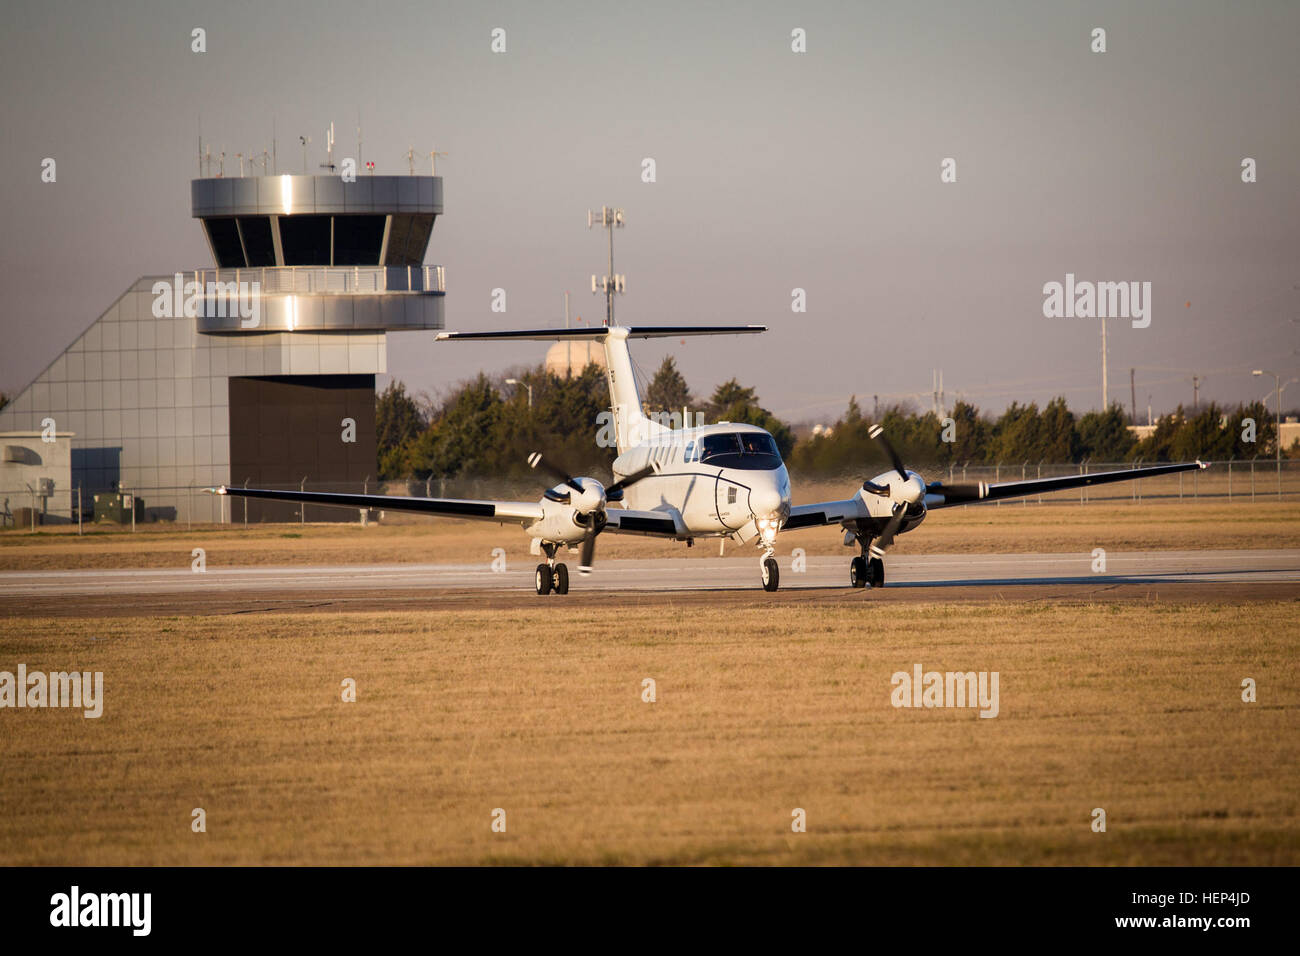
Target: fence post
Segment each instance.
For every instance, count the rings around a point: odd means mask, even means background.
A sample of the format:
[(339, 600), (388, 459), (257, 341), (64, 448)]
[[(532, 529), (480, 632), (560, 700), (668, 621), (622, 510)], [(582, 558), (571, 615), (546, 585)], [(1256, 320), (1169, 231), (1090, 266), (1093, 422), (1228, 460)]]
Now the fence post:
[[(1027, 460), (1022, 463), (1022, 484), (1025, 480), (1028, 461)], [(1022, 507), (1027, 507), (1027, 499), (1022, 497)]]
[[(1081, 485), (1080, 488), (1080, 502), (1081, 506), (1085, 504), (1086, 500), (1086, 488)], [(1086, 474), (1086, 469), (1087, 459), (1084, 459), (1084, 461), (1080, 463), (1079, 470), (1079, 474), (1082, 476)]]
[[(995, 463), (995, 484), (1000, 482), (1000, 472), (1001, 462), (999, 461)], [(1001, 502), (1000, 499), (997, 503), (997, 506), (1000, 507)]]
[[(247, 509), (248, 507), (247, 503), (248, 501), (247, 497), (243, 497), (243, 522), (245, 530), (247, 529), (248, 521)], [(249, 480), (247, 475), (244, 484), (244, 488), (247, 489)]]
[(1231, 502), (1232, 496), (1232, 466), (1233, 460), (1229, 459), (1227, 463), (1228, 468), (1227, 472), (1228, 480), (1228, 492), (1227, 494), (1229, 502)]
[(78, 484), (78, 507), (77, 511), (78, 517), (78, 532), (79, 536), (83, 534), (82, 525), (83, 520), (82, 515), (83, 502), (82, 493), (82, 486)]
[(1254, 455), (1251, 460), (1251, 497), (1252, 503), (1255, 499), (1255, 460), (1259, 455)]

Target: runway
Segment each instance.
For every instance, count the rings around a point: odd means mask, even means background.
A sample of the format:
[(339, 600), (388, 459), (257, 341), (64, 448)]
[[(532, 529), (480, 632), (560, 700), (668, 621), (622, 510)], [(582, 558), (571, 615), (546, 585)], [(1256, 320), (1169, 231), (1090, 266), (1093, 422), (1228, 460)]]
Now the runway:
[[(571, 594), (546, 600), (584, 600), (602, 604), (663, 600), (711, 603), (763, 600), (983, 601), (1016, 599), (1179, 600), (1246, 600), (1300, 598), (1300, 550), (1113, 552), (1107, 554), (1105, 571), (1094, 571), (1091, 553), (1048, 554), (899, 555), (887, 558), (887, 586), (880, 590), (853, 590), (847, 585), (850, 554), (806, 557), (803, 570), (796, 570), (789, 555), (780, 556), (781, 590), (772, 595), (760, 590), (758, 555), (743, 557), (602, 561), (593, 575), (581, 576), (570, 559)], [(0, 613), (7, 617), (121, 615), (170, 612), (229, 613), (283, 609), (372, 609), (447, 606), (502, 607), (535, 606), (532, 563), (495, 570), (487, 562), (475, 564), (208, 567), (203, 573), (185, 568), (0, 572)]]

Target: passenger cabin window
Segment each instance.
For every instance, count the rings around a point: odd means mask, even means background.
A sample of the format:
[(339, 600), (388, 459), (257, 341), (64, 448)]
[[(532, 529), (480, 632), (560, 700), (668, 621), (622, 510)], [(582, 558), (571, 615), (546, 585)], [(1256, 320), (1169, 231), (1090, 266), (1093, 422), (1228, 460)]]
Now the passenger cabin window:
[(708, 435), (699, 440), (696, 452), (699, 461), (718, 467), (757, 470), (774, 470), (782, 464), (779, 452), (772, 437), (764, 432), (744, 432)]

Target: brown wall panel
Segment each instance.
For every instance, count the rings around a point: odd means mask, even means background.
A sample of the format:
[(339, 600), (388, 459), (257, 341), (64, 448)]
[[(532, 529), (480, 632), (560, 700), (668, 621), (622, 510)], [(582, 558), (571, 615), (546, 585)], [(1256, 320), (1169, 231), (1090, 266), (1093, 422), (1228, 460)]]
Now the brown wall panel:
[[(301, 376), (231, 377), (229, 383), (231, 485), (270, 488), (297, 487), (303, 476), (307, 476), (307, 490), (362, 491), (362, 481), (369, 476), (373, 490), (376, 472), (375, 387), (374, 375), (321, 375)], [(299, 521), (299, 504), (248, 500), (248, 521)], [(307, 521), (357, 521), (358, 513), (342, 508), (306, 506)], [(343, 443), (343, 418), (352, 418), (356, 423), (356, 443)], [(236, 523), (243, 520), (244, 501), (233, 501), (231, 514)]]

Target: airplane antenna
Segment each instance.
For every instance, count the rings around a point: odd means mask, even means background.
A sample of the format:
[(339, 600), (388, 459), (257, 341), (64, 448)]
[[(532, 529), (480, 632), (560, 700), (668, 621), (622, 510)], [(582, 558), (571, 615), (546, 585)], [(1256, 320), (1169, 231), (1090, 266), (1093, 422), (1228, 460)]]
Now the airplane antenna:
[(592, 290), (593, 294), (599, 291), (604, 292), (607, 300), (607, 313), (605, 325), (610, 327), (614, 321), (614, 295), (625, 291), (625, 276), (614, 273), (613, 258), (613, 247), (614, 229), (624, 227), (624, 209), (602, 206), (598, 214), (592, 210), (588, 210), (588, 229), (598, 224), (607, 230), (609, 235), (609, 245), (608, 274), (598, 280), (596, 276), (592, 275)]
[(312, 142), (312, 137), (300, 135), (299, 138), (303, 153), (303, 170), (304, 176), (307, 172), (307, 145)]

